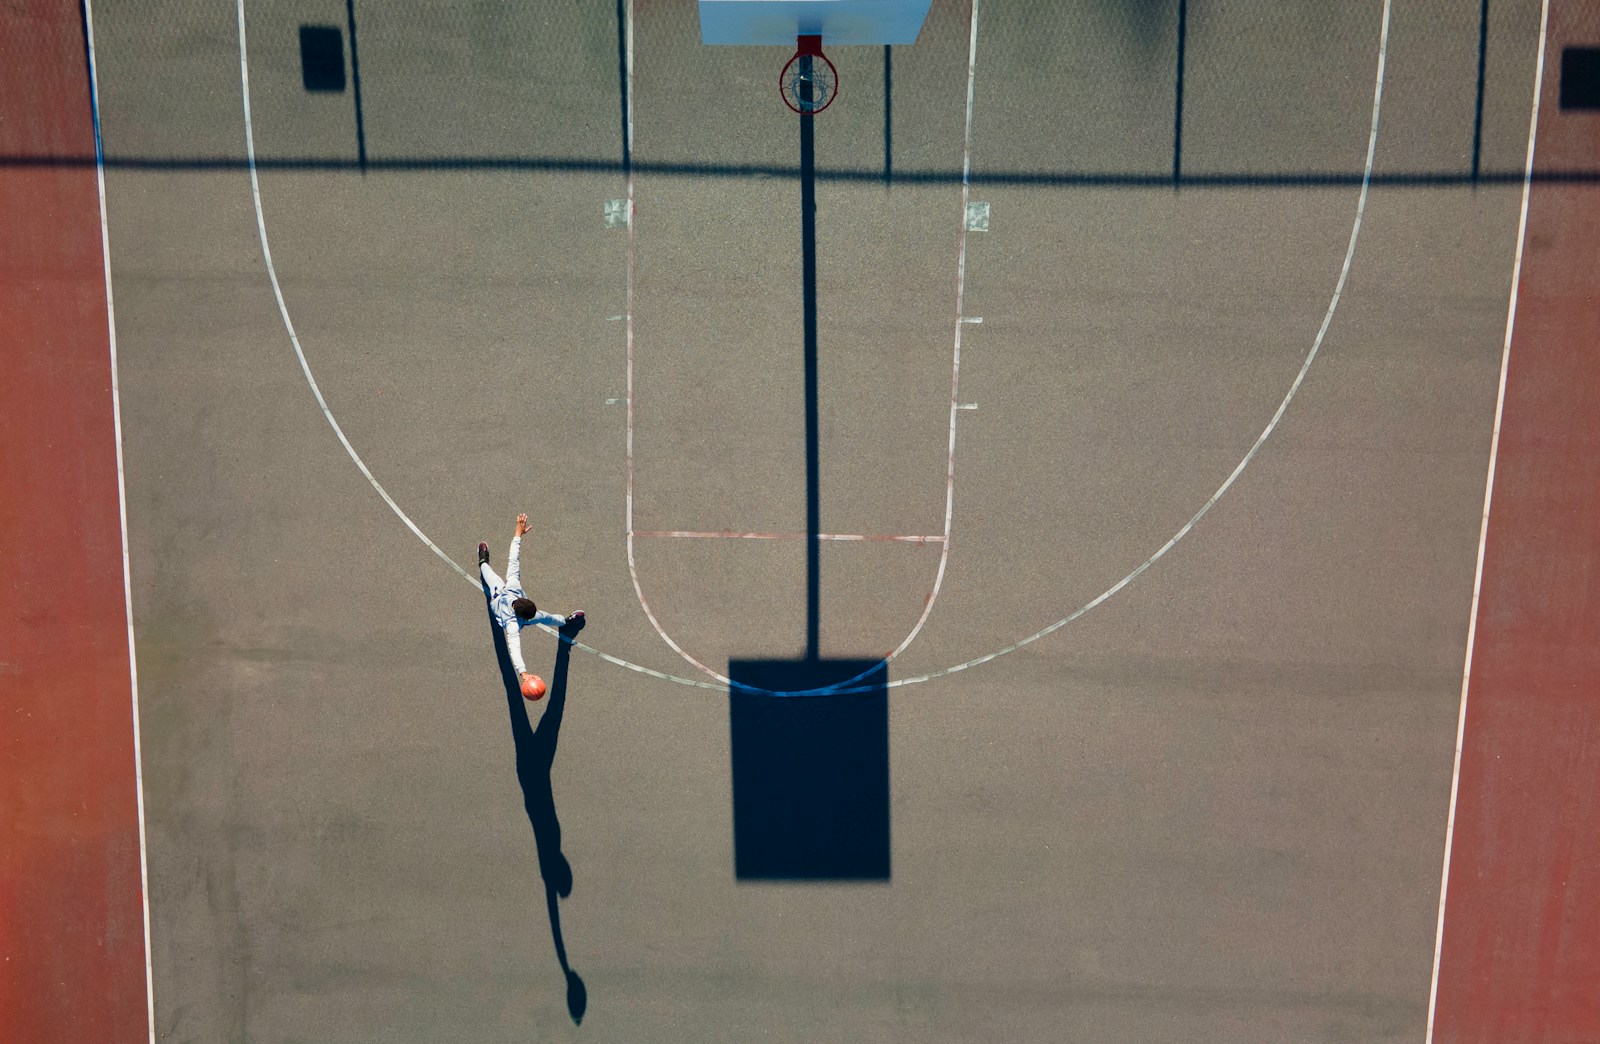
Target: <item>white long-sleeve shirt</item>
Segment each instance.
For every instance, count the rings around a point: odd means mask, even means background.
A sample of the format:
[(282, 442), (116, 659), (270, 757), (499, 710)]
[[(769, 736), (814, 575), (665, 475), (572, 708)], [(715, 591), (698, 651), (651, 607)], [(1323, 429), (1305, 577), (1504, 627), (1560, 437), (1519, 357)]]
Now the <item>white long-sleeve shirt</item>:
[(514, 536), (510, 543), (506, 575), (503, 581), (486, 565), (481, 567), (481, 572), (490, 589), (490, 607), (496, 624), (503, 629), (509, 654), (515, 669), (520, 673), (528, 673), (521, 651), (520, 632), (524, 626), (544, 624), (557, 628), (563, 627), (567, 621), (566, 616), (540, 611), (531, 619), (523, 620), (516, 615), (512, 605), (515, 600), (526, 597), (520, 581), (520, 536)]

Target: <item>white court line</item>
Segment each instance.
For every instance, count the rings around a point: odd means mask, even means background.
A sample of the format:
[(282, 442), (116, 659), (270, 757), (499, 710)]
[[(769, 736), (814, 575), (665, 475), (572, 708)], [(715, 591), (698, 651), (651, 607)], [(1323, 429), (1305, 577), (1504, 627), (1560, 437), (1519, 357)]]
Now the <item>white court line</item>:
[(129, 662), (139, 848), (148, 1033), (151, 1044), (156, 1040), (153, 992), (153, 974), (147, 845), (142, 769), (142, 748), (130, 570), (122, 427), (120, 412), (120, 387), (106, 201), (103, 147), (99, 112), (98, 77), (91, 0), (85, 0), (82, 7), (87, 55), (91, 108), (94, 136), (107, 320), (121, 542), (122, 570)]
[[(812, 534), (799, 532), (683, 531), (669, 531), (641, 530), (632, 534), (637, 538), (719, 539), (764, 540), (802, 540), (810, 538)], [(919, 544), (931, 544), (944, 542), (945, 537), (932, 535), (836, 534), (832, 533), (819, 533), (814, 535), (818, 540), (837, 542), (881, 542)]]
[(1451, 857), (1456, 816), (1470, 676), (1480, 603), (1484, 561), (1515, 318), (1524, 248), (1542, 86), (1548, 17), (1549, 0), (1543, 0), (1525, 163), (1517, 242), (1513, 268), (1482, 514), (1459, 705), (1451, 786), (1448, 810), (1425, 1041), (1431, 1044), (1433, 1039)]
[[(887, 682), (889, 688), (923, 683), (992, 661), (1043, 638), (1089, 612), (1128, 585), (1172, 549), (1228, 491), (1276, 427), (1301, 386), (1322, 345), (1345, 286), (1359, 236), (1371, 182), (1384, 82), (1392, 0), (1384, 0), (1371, 125), (1357, 209), (1345, 258), (1328, 308), (1301, 368), (1268, 425), (1220, 487), (1177, 533), (1140, 565), (1100, 595), (1062, 619), (1018, 641), (986, 655), (936, 671)], [(636, 664), (562, 636), (562, 640), (618, 666), (676, 684), (720, 691), (733, 688), (772, 695), (844, 694), (877, 691), (869, 688), (845, 688), (857, 678), (823, 688), (793, 693), (780, 693), (731, 683), (713, 671), (696, 664), (721, 683), (682, 677)], [(628, 181), (627, 329), (628, 365), (627, 513), (631, 573), (632, 493), (632, 369), (633, 331), (632, 327), (634, 183), (630, 167)], [(480, 585), (426, 539), (382, 490), (338, 428), (316, 388), (298, 341), (294, 339), (297, 356), (322, 409), (351, 457), (391, 508), (413, 532), (474, 586)], [(266, 237), (249, 122), (248, 78), (243, 31), (243, 0), (238, 0), (240, 29), (241, 75), (244, 81), (247, 142), (257, 218), (265, 255)], [(630, 103), (627, 122), (630, 150), (633, 138), (632, 93), (634, 11), (630, 0), (626, 16), (626, 46)], [(280, 312), (293, 337), (280, 292), (278, 296)]]

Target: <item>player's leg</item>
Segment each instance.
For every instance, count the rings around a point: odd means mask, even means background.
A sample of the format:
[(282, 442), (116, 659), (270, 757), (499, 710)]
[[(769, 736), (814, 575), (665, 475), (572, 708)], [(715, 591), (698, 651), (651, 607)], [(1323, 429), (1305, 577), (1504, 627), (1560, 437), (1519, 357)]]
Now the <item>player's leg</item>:
[(545, 625), (569, 633), (575, 633), (583, 628), (585, 621), (585, 614), (583, 610), (578, 610), (565, 616), (540, 610), (532, 619), (531, 623)]
[(491, 598), (504, 586), (504, 582), (489, 564), (489, 554), (487, 544), (480, 541), (478, 547), (479, 569), (481, 579), (486, 588), (486, 592)]

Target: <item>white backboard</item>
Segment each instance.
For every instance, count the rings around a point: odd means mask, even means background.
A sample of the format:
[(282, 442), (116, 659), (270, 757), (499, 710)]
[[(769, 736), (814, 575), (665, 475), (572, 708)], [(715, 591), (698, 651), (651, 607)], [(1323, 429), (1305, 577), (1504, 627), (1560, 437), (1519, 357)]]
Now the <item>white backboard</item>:
[(718, 45), (760, 45), (793, 47), (799, 35), (821, 35), (824, 48), (836, 45), (903, 45), (915, 42), (930, 7), (931, 0), (698, 0), (702, 43)]

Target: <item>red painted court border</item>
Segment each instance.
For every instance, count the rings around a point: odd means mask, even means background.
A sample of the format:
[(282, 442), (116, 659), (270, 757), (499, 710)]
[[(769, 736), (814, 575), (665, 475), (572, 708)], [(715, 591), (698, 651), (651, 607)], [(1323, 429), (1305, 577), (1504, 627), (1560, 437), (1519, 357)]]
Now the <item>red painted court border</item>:
[[(120, 1042), (152, 1039), (133, 696), (118, 443), (98, 169), (75, 166), (12, 166), (0, 174), (0, 429), (0, 729), (0, 1041)], [(80, 155), (95, 148), (83, 15), (72, 0), (29, 0), (0, 10), (0, 151), (20, 156)]]
[[(1535, 181), (1529, 191), (1524, 255), (1507, 366), (1466, 700), (1431, 1039), (1442, 1044), (1600, 1041), (1600, 625), (1600, 284), (1594, 259), (1600, 239), (1600, 187)], [(1550, 3), (1534, 171), (1559, 168), (1600, 153), (1600, 121), (1592, 114), (1560, 111), (1557, 58), (1564, 46), (1600, 40), (1600, 15), (1591, 4)]]

